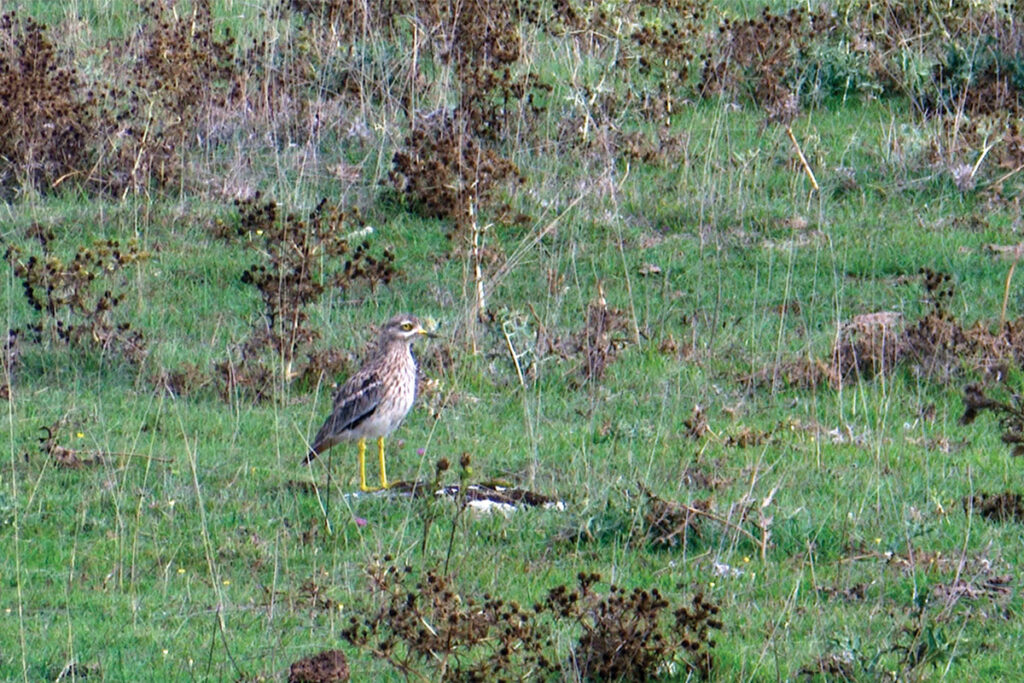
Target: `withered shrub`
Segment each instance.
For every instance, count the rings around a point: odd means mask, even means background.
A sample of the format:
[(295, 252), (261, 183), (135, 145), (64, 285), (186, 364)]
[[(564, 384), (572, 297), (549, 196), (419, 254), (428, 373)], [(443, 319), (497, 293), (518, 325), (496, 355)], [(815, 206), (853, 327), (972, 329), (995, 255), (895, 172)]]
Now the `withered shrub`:
[(782, 14), (774, 14), (766, 7), (759, 17), (743, 20), (723, 19), (703, 58), (700, 87), (702, 94), (748, 97), (769, 112), (769, 117), (786, 122), (799, 113), (799, 67), (813, 42), (823, 40), (835, 27), (834, 19), (825, 11), (810, 12), (799, 7)]
[(217, 363), (216, 370), (223, 380), (225, 397), (242, 389), (258, 401), (271, 397), (277, 374), (273, 368), (283, 368), (282, 381), (289, 383), (297, 380), (305, 386), (314, 386), (326, 376), (336, 374), (348, 366), (348, 358), (340, 353), (317, 348), (321, 333), (309, 325), (308, 309), (330, 288), (346, 290), (361, 281), (373, 289), (382, 284), (388, 284), (396, 274), (393, 252), (386, 248), (376, 256), (365, 241), (351, 249), (348, 234), (363, 226), (361, 219), (325, 199), (305, 217), (281, 213), (276, 203), (257, 196), (252, 199), (235, 201), (240, 219), (234, 233), (221, 225), (216, 226), (216, 233), (230, 240), (243, 234), (261, 259), (241, 273), (241, 281), (259, 290), (263, 309), (248, 338), (237, 346), (238, 357)]
[(466, 131), (466, 120), (453, 113), (441, 111), (430, 117), (422, 118), (394, 156), (390, 180), (396, 189), (411, 200), (411, 205), (424, 216), (450, 220), (457, 232), (464, 233), (469, 230), (481, 206), (494, 206), (499, 223), (518, 220), (507, 203), (496, 200), (496, 192), (507, 183), (518, 184), (524, 180), (516, 165), (493, 149), (483, 146), (480, 139)]
[(149, 258), (149, 253), (132, 241), (100, 240), (89, 246), (79, 246), (70, 259), (62, 255), (53, 229), (33, 223), (23, 233), (24, 243), (6, 245), (4, 257), (21, 283), (25, 298), (36, 315), (26, 328), (8, 331), (8, 340), (28, 338), (36, 343), (49, 343), (114, 354), (134, 365), (140, 365), (147, 355), (147, 346), (142, 333), (132, 328), (130, 320), (116, 319), (115, 312), (125, 296), (126, 272)]
[[(524, 65), (520, 18), (515, 4), (492, 0), (456, 5), (426, 0), (414, 3), (415, 17), (427, 35), (425, 68), (450, 72), (453, 77), (442, 85), (455, 92), (453, 105), (426, 112), (414, 109), (412, 96), (406, 97), (406, 114), (411, 130), (394, 156), (389, 182), (422, 215), (449, 220), (456, 251), (465, 248), (480, 221), (506, 225), (524, 222), (527, 217), (516, 214), (497, 191), (524, 182), (519, 170), (509, 157), (508, 141), (514, 132), (530, 131), (545, 107), (543, 98), (551, 89)], [(420, 72), (409, 75), (422, 91), (415, 99), (425, 101), (431, 80)]]
[(44, 27), (30, 18), (23, 18), (14, 13), (0, 15), (0, 191), (9, 192), (20, 185), (43, 189), (53, 187), (70, 175), (81, 174), (87, 167), (87, 161), (96, 143), (97, 103), (93, 93), (87, 88), (82, 76), (66, 57), (58, 52)]
[(956, 319), (948, 308), (956, 290), (951, 275), (922, 268), (918, 274), (923, 287), (927, 309), (916, 320), (906, 321), (896, 312), (884, 311), (858, 315), (841, 325), (828, 360), (818, 359), (787, 360), (741, 377), (742, 382), (751, 386), (774, 385), (779, 382), (799, 387), (812, 387), (825, 384), (833, 386), (889, 374), (903, 368), (930, 378), (946, 381), (975, 373), (990, 381), (1005, 381), (1013, 368), (1024, 367), (1024, 317), (1001, 322), (980, 320), (968, 325)]
[(96, 170), (90, 177), (91, 182), (109, 193), (145, 192), (151, 188), (172, 188), (183, 183), (184, 162), (197, 140), (209, 139), (211, 132), (210, 116), (214, 110), (240, 98), (239, 65), (233, 54), (234, 38), (228, 33), (221, 37), (216, 36), (210, 0), (198, 0), (191, 5), (191, 12), (178, 12), (175, 5), (150, 0), (139, 5), (143, 17), (137, 37), (125, 43), (113, 45), (107, 63), (111, 85), (103, 98), (100, 131), (102, 144), (93, 150)]
[(123, 42), (109, 42), (101, 74), (88, 81), (73, 65), (72, 57), (59, 52), (45, 26), (12, 12), (0, 18), (0, 185), (10, 188), (14, 183), (46, 191), (70, 180), (86, 188), (119, 195), (181, 185), (184, 160), (197, 140), (208, 138), (209, 112), (238, 96), (238, 65), (232, 54), (233, 38), (215, 36), (210, 0), (194, 1), (189, 12), (177, 13), (174, 6), (152, 0), (139, 5), (143, 18), (138, 33)]
[[(664, 674), (671, 664), (706, 679), (714, 670), (714, 631), (723, 629), (718, 607), (698, 592), (689, 603), (675, 608), (656, 588), (627, 591), (611, 585), (605, 594), (595, 589), (600, 575), (580, 573), (576, 589), (561, 585), (549, 590), (545, 598), (530, 608), (497, 596), (485, 595), (480, 599), (460, 593), (450, 579), (430, 569), (418, 580), (410, 567), (400, 568), (388, 564), (372, 566), (367, 573), (378, 604), (373, 610), (353, 616), (341, 635), (347, 642), (385, 661), (405, 676), (446, 681), (514, 681), (552, 677), (574, 670), (585, 680), (646, 681)], [(557, 653), (553, 635), (556, 628), (572, 627), (579, 634), (569, 654)]]

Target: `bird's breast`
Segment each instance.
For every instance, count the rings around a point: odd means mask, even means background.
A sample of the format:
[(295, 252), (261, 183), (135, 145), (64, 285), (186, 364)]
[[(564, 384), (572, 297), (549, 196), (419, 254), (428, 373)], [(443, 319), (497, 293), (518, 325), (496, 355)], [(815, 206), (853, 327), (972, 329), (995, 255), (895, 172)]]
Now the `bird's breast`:
[(386, 434), (394, 430), (403, 420), (413, 405), (416, 394), (416, 368), (414, 360), (410, 352), (406, 362), (401, 363), (394, 371), (396, 375), (395, 380), (390, 384), (391, 390), (387, 392), (376, 412), (381, 422), (379, 429)]

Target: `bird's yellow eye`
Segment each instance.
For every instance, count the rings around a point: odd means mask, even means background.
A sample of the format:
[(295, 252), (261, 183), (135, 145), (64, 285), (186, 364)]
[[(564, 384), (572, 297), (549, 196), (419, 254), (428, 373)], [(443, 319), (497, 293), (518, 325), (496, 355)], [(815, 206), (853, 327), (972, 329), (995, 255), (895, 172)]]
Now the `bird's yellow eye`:
[(410, 322), (409, 323), (408, 321), (401, 324), (401, 329), (404, 331), (410, 331), (413, 329), (414, 325)]

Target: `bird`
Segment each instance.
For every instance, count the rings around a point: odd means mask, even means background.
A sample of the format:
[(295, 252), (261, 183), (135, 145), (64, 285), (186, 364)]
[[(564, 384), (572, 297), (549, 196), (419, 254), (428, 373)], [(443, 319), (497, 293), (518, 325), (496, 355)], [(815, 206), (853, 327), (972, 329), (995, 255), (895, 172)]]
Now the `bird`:
[[(417, 317), (409, 314), (399, 314), (387, 321), (381, 329), (376, 348), (359, 370), (347, 379), (335, 395), (331, 412), (315, 436), (303, 462), (308, 464), (320, 454), (340, 442), (358, 441), (360, 489), (366, 493), (388, 489), (385, 465), (384, 439), (394, 431), (407, 415), (415, 400), (417, 389), (417, 366), (412, 351), (412, 343), (421, 336), (436, 336), (427, 332)], [(366, 438), (377, 438), (380, 473), (380, 488), (371, 488), (366, 481)]]

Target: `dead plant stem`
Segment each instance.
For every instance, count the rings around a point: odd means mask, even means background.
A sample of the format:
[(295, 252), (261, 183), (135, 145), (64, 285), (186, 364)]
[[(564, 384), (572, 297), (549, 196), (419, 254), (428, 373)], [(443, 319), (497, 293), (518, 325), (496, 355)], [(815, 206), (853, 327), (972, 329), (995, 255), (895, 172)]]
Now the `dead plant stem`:
[(1015, 259), (1010, 267), (1005, 280), (1004, 293), (1001, 309), (1000, 322), (999, 326), (1001, 330), (1005, 325), (1009, 294), (1012, 280), (1015, 269), (1021, 257), (1021, 252), (1017, 251)]
[(793, 145), (804, 170), (810, 181), (814, 191), (819, 191), (820, 189), (813, 172), (790, 126), (786, 126), (786, 132)]

